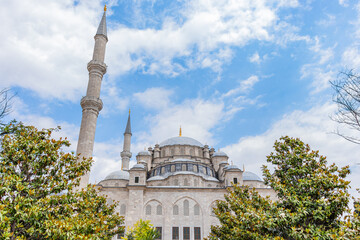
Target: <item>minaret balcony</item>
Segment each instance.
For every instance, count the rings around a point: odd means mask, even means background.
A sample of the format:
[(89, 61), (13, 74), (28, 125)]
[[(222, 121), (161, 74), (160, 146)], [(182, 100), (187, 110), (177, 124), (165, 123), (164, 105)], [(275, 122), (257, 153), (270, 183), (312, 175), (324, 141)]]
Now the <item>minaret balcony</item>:
[(81, 98), (80, 104), (83, 110), (88, 109), (96, 111), (98, 113), (103, 108), (103, 104), (102, 99), (91, 96), (85, 96)]
[(107, 69), (107, 65), (103, 62), (96, 60), (92, 60), (87, 64), (87, 68), (90, 73), (94, 72), (100, 74), (101, 76), (101, 77), (105, 74)]

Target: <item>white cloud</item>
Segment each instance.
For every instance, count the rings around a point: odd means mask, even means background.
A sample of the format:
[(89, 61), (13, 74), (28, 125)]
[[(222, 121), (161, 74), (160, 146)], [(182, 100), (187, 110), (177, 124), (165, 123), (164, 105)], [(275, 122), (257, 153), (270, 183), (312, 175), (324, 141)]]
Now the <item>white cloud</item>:
[[(162, 26), (158, 29), (147, 29), (143, 30), (133, 29), (120, 25), (112, 30), (109, 37), (113, 43), (109, 47), (109, 58), (111, 62), (118, 64), (109, 70), (111, 74), (117, 75), (133, 69), (141, 69), (147, 73), (153, 74), (158, 72), (169, 75), (175, 76), (189, 69), (200, 68), (210, 68), (217, 72), (221, 71), (221, 66), (232, 59), (231, 47), (240, 47), (252, 40), (265, 41), (272, 41), (274, 37), (272, 33), (277, 26), (277, 11), (284, 7), (298, 7), (298, 1), (283, 1), (272, 4), (264, 0), (256, 1), (234, 1), (198, 0), (189, 2), (183, 10), (179, 13), (184, 21), (176, 22), (174, 18), (167, 17), (163, 19)], [(176, 63), (178, 58), (185, 59), (185, 64)], [(303, 39), (292, 37), (287, 41), (297, 41)]]
[(348, 6), (348, 0), (339, 0), (339, 4), (346, 7)]
[[(353, 167), (359, 162), (358, 156), (360, 155), (360, 151), (357, 145), (347, 141), (337, 135), (332, 133), (337, 127), (336, 123), (329, 119), (329, 115), (333, 113), (336, 109), (336, 105), (327, 103), (327, 104), (316, 106), (307, 111), (303, 111), (297, 110), (285, 115), (278, 121), (271, 126), (267, 131), (260, 135), (256, 136), (242, 137), (237, 143), (229, 145), (223, 149), (236, 164), (240, 166), (245, 165), (246, 170), (254, 172), (261, 176), (260, 166), (266, 164), (266, 156), (272, 152), (273, 143), (281, 137), (287, 135), (291, 137), (299, 138), (306, 143), (308, 143), (313, 150), (319, 150), (320, 154), (327, 156), (328, 163), (335, 163), (339, 166), (349, 165)], [(350, 176), (353, 181), (352, 186), (359, 186), (360, 182), (360, 175), (355, 176)], [(356, 192), (352, 191), (353, 195)]]
[(342, 62), (345, 67), (349, 69), (353, 69), (357, 72), (360, 68), (360, 54), (359, 50), (357, 46), (350, 46), (352, 47), (348, 47), (344, 52), (342, 56)]
[(255, 52), (249, 59), (250, 62), (259, 64), (261, 61), (260, 57), (258, 53), (259, 52)]
[(97, 0), (85, 1), (76, 1), (78, 5), (74, 6), (74, 1), (68, 0), (64, 1), (28, 0), (14, 0), (4, 5), (0, 11), (0, 19), (2, 26), (0, 33), (1, 43), (0, 62), (2, 66), (0, 73), (3, 77), (1, 83), (1, 87), (10, 86), (18, 86), (35, 91), (40, 97), (60, 98), (66, 100), (75, 100), (77, 96), (81, 96), (87, 82), (87, 75), (86, 64), (91, 58), (91, 53), (93, 45), (93, 36), (101, 16), (101, 2)]
[(146, 108), (153, 109), (163, 109), (167, 107), (170, 101), (170, 97), (173, 93), (173, 90), (169, 90), (161, 87), (156, 87), (152, 88), (148, 88), (143, 92), (134, 93), (133, 95), (136, 101), (137, 101)]
[(248, 78), (248, 79), (241, 81), (240, 80), (239, 86), (235, 88), (230, 90), (222, 95), (222, 98), (225, 98), (233, 96), (239, 93), (248, 93), (252, 88), (259, 80), (259, 79), (257, 76), (253, 75)]

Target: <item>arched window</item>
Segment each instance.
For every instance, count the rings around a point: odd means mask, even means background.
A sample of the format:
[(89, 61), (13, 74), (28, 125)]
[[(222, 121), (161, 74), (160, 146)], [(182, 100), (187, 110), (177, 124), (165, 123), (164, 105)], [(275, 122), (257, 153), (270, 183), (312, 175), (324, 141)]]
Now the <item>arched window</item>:
[(148, 205), (146, 207), (146, 215), (151, 215), (151, 207), (152, 206)]
[(179, 209), (178, 205), (174, 205), (173, 210), (173, 215), (178, 215), (179, 213)]
[(183, 204), (184, 214), (185, 216), (189, 216), (189, 201), (188, 200), (184, 200)]
[(171, 165), (171, 172), (175, 172), (175, 165)]
[(198, 166), (197, 165), (193, 165), (193, 170), (194, 172), (198, 172)]
[(200, 208), (199, 204), (196, 204), (194, 207), (194, 215), (200, 215)]
[(189, 186), (190, 185), (188, 179), (186, 177), (184, 180), (184, 186)]
[(192, 147), (190, 150), (190, 155), (193, 156), (194, 156), (194, 149)]
[(165, 167), (161, 167), (161, 174), (162, 176), (165, 172)]
[(160, 205), (158, 205), (156, 211), (157, 216), (158, 215), (162, 215), (162, 206)]
[(174, 181), (174, 185), (177, 186), (179, 185), (179, 183), (178, 179), (175, 179)]
[(185, 149), (186, 148), (182, 147), (180, 149), (180, 155), (185, 155)]
[(198, 149), (198, 155), (201, 157), (203, 157), (203, 153), (202, 149)]
[(198, 180), (196, 179), (194, 179), (194, 186), (197, 187), (198, 185)]
[(166, 153), (165, 155), (165, 150), (164, 148), (161, 152), (161, 157), (165, 157)]
[(120, 208), (120, 215), (125, 215), (126, 213), (126, 205), (124, 204), (122, 204)]
[(174, 156), (175, 154), (174, 148), (171, 148), (171, 156)]
[(187, 169), (186, 168), (186, 164), (182, 164), (182, 171), (186, 171)]

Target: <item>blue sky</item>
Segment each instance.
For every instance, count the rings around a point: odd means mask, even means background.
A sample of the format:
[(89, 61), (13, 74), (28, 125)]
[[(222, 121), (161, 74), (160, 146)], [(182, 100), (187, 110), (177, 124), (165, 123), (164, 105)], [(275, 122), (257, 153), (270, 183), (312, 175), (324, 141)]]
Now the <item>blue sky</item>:
[(86, 65), (91, 59), (94, 41), (93, 37), (102, 15), (103, 5), (107, 4), (108, 43), (105, 61), (108, 66), (108, 71), (103, 80), (101, 94), (104, 105), (98, 119), (94, 156), (95, 162), (91, 176), (91, 182), (99, 181), (112, 171), (120, 168), (120, 155), (128, 111), (131, 107), (132, 128), (133, 132), (132, 143), (133, 160), (138, 151), (177, 135), (181, 124), (185, 136), (192, 137), (215, 148), (227, 152), (233, 163), (261, 175), (261, 165), (266, 164), (266, 156), (271, 152), (274, 141), (283, 135), (299, 137), (339, 166), (350, 165), (353, 172), (350, 178), (355, 186), (359, 186), (360, 180), (359, 160), (360, 151), (357, 145), (348, 142), (331, 132), (337, 129), (356, 135), (360, 134), (339, 126), (328, 118), (337, 110), (332, 101), (332, 90), (328, 82), (335, 79), (339, 72), (348, 69), (358, 70), (360, 66), (359, 44), (360, 40), (360, 6), (357, 1), (335, 0), (277, 0), (237, 0), (206, 0), (180, 1), (140, 0), (136, 1), (116, 0), (107, 1), (93, 0), (67, 0), (59, 1), (37, 0), (15, 0), (4, 4), (0, 10), (1, 30), (0, 72), (2, 76), (0, 88), (11, 88), (16, 94), (13, 104), (13, 110), (8, 119), (14, 118), (41, 127), (63, 126), (59, 136), (67, 136), (73, 144), (70, 150), (75, 150), (81, 119), (80, 99), (85, 94), (88, 78)]

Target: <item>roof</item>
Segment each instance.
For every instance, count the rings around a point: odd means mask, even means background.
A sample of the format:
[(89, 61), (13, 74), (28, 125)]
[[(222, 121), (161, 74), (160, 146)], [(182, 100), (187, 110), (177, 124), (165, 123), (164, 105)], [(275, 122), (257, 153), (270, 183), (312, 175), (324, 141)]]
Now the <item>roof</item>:
[(202, 147), (205, 146), (198, 141), (192, 138), (188, 137), (179, 136), (177, 137), (170, 138), (160, 143), (160, 147), (166, 146), (177, 145), (186, 145)]
[(105, 180), (129, 180), (129, 172), (121, 170), (117, 170), (119, 171), (115, 171), (109, 174), (109, 175), (105, 177)]
[(240, 170), (240, 168), (238, 166), (234, 165), (228, 165), (224, 167), (224, 169), (229, 170)]
[(131, 134), (131, 126), (130, 115), (130, 111), (129, 114), (126, 127), (124, 134)]
[(134, 169), (145, 169), (145, 166), (142, 164), (135, 164), (131, 169), (131, 170)]
[(141, 151), (136, 155), (145, 156), (150, 156), (150, 153), (147, 151)]
[(216, 152), (212, 155), (213, 157), (218, 156), (223, 156), (227, 157), (229, 156), (225, 153), (221, 151), (217, 151), (219, 152)]
[(106, 13), (105, 10), (100, 23), (97, 30), (96, 35), (104, 35), (107, 39), (107, 34), (106, 19)]
[(262, 180), (259, 176), (254, 173), (248, 171), (244, 171), (246, 172), (243, 172), (243, 181), (262, 181)]

